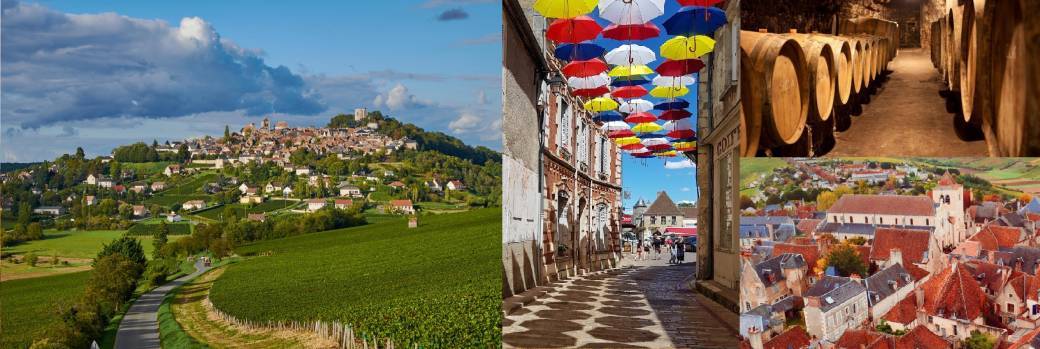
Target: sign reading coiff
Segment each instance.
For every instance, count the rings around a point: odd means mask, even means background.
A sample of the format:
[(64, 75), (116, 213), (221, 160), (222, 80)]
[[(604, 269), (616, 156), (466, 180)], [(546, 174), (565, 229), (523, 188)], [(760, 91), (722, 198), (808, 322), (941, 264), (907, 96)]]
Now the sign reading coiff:
[(717, 158), (725, 158), (730, 156), (733, 151), (739, 144), (739, 131), (736, 127), (727, 134), (716, 142), (715, 148), (717, 152)]

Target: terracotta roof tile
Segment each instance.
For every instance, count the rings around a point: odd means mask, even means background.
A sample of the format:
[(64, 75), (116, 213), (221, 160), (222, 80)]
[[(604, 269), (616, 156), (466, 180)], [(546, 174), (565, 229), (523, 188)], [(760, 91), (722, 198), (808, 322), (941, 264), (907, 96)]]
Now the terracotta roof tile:
[(888, 260), (892, 249), (899, 249), (902, 255), (905, 267), (911, 263), (920, 263), (924, 258), (925, 253), (929, 251), (929, 246), (930, 232), (923, 230), (917, 230), (893, 228), (884, 228), (880, 227), (875, 230), (875, 234), (872, 249), (870, 253), (870, 260), (877, 261), (884, 261)]
[(884, 320), (905, 325), (916, 319), (917, 307), (915, 296), (912, 292), (902, 300), (897, 303), (890, 311), (883, 315)]
[(959, 262), (954, 266), (945, 268), (936, 275), (933, 275), (923, 286), (925, 298), (924, 310), (930, 315), (946, 318), (953, 318), (973, 320), (983, 315), (983, 311), (986, 307), (986, 297), (982, 292), (979, 284), (966, 266)]
[(845, 194), (827, 211), (830, 213), (860, 213), (919, 216), (934, 216), (935, 212), (932, 199), (926, 196), (879, 195)]
[(919, 325), (904, 335), (896, 339), (895, 348), (900, 349), (942, 348), (952, 348), (952, 344), (946, 341), (923, 326)]
[(784, 243), (778, 243), (773, 245), (772, 256), (779, 256), (785, 253), (793, 253), (803, 255), (810, 274), (816, 266), (817, 260), (821, 257), (821, 253), (816, 245), (803, 245)]
[(810, 338), (807, 332), (802, 327), (794, 326), (781, 334), (771, 339), (764, 343), (764, 349), (794, 349), (807, 348), (810, 344)]
[(815, 232), (817, 227), (819, 226), (822, 220), (818, 219), (802, 219), (797, 223), (796, 228), (799, 233), (807, 234), (811, 234)]
[(647, 209), (643, 215), (662, 216), (681, 216), (684, 214), (671, 199), (665, 191), (661, 191), (655, 200)]
[(883, 335), (881, 333), (864, 330), (853, 329), (845, 331), (842, 335), (835, 343), (836, 348), (860, 348), (872, 345), (876, 342), (883, 339)]

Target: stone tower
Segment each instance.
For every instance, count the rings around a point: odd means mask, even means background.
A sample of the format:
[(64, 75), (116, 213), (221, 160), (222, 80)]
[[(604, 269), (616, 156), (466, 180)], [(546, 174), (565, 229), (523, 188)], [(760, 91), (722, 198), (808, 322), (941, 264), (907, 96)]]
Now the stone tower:
[(638, 238), (641, 239), (643, 238), (643, 225), (644, 227), (643, 219), (643, 215), (647, 209), (648, 205), (641, 197), (633, 206), (632, 219), (632, 223), (636, 226), (636, 230)]
[(270, 130), (270, 122), (269, 118), (266, 117), (262, 120), (261, 129), (265, 130)]
[(936, 208), (936, 224), (935, 237), (941, 247), (950, 246), (955, 246), (964, 241), (968, 238), (966, 231), (964, 214), (965, 210), (964, 187), (957, 183), (951, 174), (947, 171), (939, 180), (932, 192), (932, 198)]

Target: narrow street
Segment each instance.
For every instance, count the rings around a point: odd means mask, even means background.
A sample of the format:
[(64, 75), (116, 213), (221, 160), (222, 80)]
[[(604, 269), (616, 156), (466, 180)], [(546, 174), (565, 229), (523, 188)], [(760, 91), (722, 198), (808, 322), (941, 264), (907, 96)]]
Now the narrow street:
[(690, 289), (689, 282), (693, 279), (695, 254), (687, 252), (683, 265), (667, 265), (668, 255), (663, 253), (660, 260), (634, 261), (634, 256), (626, 253), (619, 269), (563, 281), (549, 286), (545, 294), (527, 305), (508, 314), (503, 321), (503, 348), (557, 347), (644, 348), (731, 348), (736, 339), (738, 322), (738, 316)]
[(115, 342), (115, 348), (160, 348), (158, 321), (157, 315), (159, 308), (167, 294), (175, 288), (210, 269), (205, 265), (201, 259), (197, 259), (195, 265), (196, 271), (189, 275), (183, 276), (156, 288), (140, 296), (128, 310), (119, 325)]
[(928, 51), (921, 49), (902, 49), (889, 65), (891, 73), (868, 103), (862, 105), (862, 115), (852, 117), (852, 126), (846, 132), (835, 132), (836, 146), (827, 156), (868, 156), (882, 154), (893, 156), (986, 156), (987, 150), (984, 140), (967, 142), (960, 139), (955, 132), (953, 120), (954, 114), (947, 112), (945, 101), (938, 93), (945, 88), (936, 68), (931, 63)]

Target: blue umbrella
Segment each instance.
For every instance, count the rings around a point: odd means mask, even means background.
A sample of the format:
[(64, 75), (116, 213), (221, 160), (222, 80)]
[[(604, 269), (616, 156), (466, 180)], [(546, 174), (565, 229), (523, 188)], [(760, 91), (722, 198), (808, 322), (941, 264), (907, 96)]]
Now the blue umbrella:
[(643, 76), (637, 75), (622, 77), (615, 77), (611, 84), (612, 87), (619, 87), (630, 86), (643, 85), (651, 82)]
[(555, 52), (555, 56), (560, 59), (565, 61), (580, 60), (587, 60), (599, 57), (603, 55), (606, 49), (598, 45), (590, 43), (579, 43), (577, 44), (565, 44), (558, 46)]
[(644, 133), (636, 136), (641, 139), (660, 138), (665, 138), (666, 136), (662, 134), (652, 133)]
[(690, 106), (689, 102), (683, 99), (679, 98), (673, 98), (675, 99), (670, 99), (666, 102), (655, 104), (654, 109), (656, 110), (660, 110), (683, 109), (687, 108)]
[(624, 117), (620, 113), (613, 111), (607, 111), (596, 114), (592, 120), (598, 122), (624, 121)]
[(663, 26), (669, 35), (685, 36), (702, 35), (712, 36), (716, 30), (727, 22), (725, 11), (715, 7), (687, 6), (682, 8), (663, 23)]

